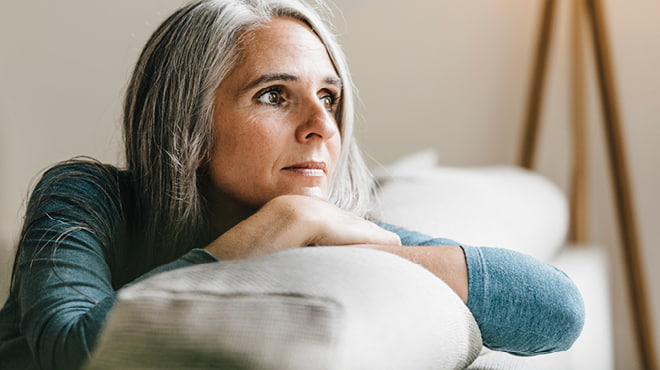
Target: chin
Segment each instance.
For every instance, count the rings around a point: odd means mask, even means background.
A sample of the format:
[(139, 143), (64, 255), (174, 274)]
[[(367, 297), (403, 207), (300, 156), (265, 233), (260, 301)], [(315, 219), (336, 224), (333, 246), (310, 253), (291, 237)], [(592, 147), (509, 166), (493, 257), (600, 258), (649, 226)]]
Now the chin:
[(318, 187), (304, 187), (302, 188), (301, 188), (296, 191), (291, 192), (290, 194), (301, 195), (310, 197), (315, 198), (326, 201), (328, 200), (328, 196), (327, 191)]

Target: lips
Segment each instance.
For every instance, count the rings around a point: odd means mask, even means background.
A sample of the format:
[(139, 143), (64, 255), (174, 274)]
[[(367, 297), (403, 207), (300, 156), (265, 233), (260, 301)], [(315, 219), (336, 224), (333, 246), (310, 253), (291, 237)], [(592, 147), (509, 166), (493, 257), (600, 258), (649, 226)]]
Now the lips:
[(305, 162), (297, 163), (283, 168), (281, 169), (286, 171), (290, 171), (304, 175), (311, 176), (322, 176), (326, 174), (326, 162), (310, 161)]

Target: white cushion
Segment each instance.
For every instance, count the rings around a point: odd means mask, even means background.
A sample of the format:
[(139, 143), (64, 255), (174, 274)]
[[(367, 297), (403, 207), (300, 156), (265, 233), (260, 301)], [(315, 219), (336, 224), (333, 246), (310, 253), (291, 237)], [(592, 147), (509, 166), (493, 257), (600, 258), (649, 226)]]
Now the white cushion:
[(468, 245), (500, 247), (514, 250), (533, 256), (542, 261), (548, 261), (561, 247), (564, 243), (568, 226), (568, 207), (566, 197), (558, 187), (548, 179), (536, 173), (513, 166), (465, 167), (458, 168), (437, 166), (434, 151), (422, 151), (378, 170), (377, 174), (382, 183), (380, 194), (383, 203), (378, 217), (384, 221), (437, 237), (445, 237)]
[(442, 281), (420, 266), (389, 253), (355, 247), (311, 247), (285, 251), (257, 259), (233, 263), (214, 263), (189, 267), (160, 274), (122, 290), (112, 311), (88, 369), (145, 369), (168, 368), (204, 369), (215, 368), (250, 369), (449, 369), (464, 368), (476, 358), (482, 346), (479, 330), (470, 312), (457, 295)]

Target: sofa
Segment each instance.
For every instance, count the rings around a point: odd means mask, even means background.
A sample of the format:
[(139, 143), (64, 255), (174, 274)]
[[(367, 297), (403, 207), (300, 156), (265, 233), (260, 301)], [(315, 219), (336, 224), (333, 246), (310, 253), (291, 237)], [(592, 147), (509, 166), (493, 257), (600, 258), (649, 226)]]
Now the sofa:
[(605, 255), (599, 246), (571, 246), (565, 242), (568, 220), (567, 200), (559, 187), (539, 174), (511, 166), (459, 167), (439, 166), (434, 151), (422, 151), (375, 169), (379, 182), (380, 205), (376, 215), (381, 220), (435, 236), (445, 237), (469, 245), (486, 245), (517, 250), (562, 268), (575, 282), (585, 298), (586, 320), (582, 335), (569, 351), (533, 357), (519, 357), (483, 348), (478, 328), (466, 306), (446, 284), (418, 265), (388, 253), (353, 247), (319, 247), (290, 250), (251, 260), (200, 265), (163, 273), (121, 290), (87, 369), (212, 369), (466, 369), (612, 369), (611, 319)]

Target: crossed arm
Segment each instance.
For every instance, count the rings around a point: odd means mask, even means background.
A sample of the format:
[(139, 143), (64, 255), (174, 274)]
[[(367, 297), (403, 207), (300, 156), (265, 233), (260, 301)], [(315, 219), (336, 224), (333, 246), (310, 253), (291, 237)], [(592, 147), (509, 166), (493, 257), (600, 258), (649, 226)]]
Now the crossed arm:
[(376, 249), (395, 254), (421, 265), (448, 284), (468, 306), (479, 326), (484, 344), (489, 348), (521, 355), (531, 355), (567, 350), (580, 334), (584, 321), (584, 309), (581, 295), (569, 277), (555, 267), (514, 251), (497, 248), (458, 246), (445, 239), (435, 239), (391, 226), (396, 234), (366, 220), (338, 209), (329, 203), (306, 197), (287, 196), (274, 199), (253, 215), (223, 234), (205, 249), (221, 260), (246, 258), (275, 252), (282, 249), (319, 245), (357, 246)]
[(272, 253), (285, 249), (315, 245), (329, 245), (362, 247), (380, 250), (398, 255), (422, 266), (447, 283), (466, 304), (468, 296), (468, 279), (466, 261), (461, 247), (453, 246), (438, 248), (423, 246), (402, 246), (399, 236), (351, 213), (342, 210), (324, 201), (304, 196), (288, 195), (273, 199), (254, 214), (221, 235), (205, 249), (220, 260), (228, 260), (250, 258)]

